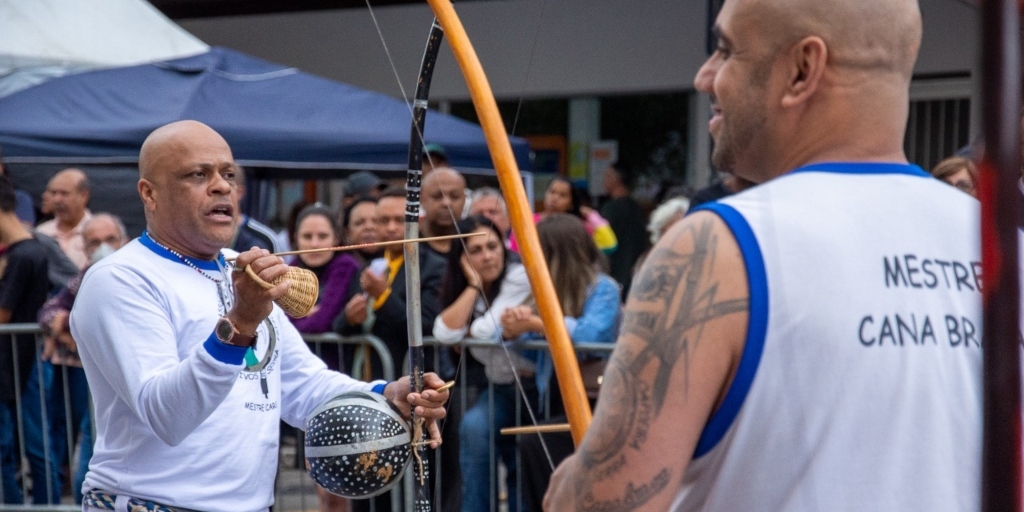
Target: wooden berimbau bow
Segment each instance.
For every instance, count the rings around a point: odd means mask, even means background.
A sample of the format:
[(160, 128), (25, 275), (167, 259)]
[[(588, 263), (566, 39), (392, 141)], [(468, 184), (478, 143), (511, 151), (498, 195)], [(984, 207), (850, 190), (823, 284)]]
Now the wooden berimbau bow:
[(592, 417), (575, 352), (565, 327), (562, 312), (540, 246), (530, 207), (509, 140), (490, 86), (475, 52), (450, 0), (427, 0), (444, 31), (469, 88), (473, 103), (485, 135), (502, 191), (506, 201), (513, 230), (520, 248), (520, 252), (538, 308), (568, 418), (573, 439), (576, 446), (581, 442)]

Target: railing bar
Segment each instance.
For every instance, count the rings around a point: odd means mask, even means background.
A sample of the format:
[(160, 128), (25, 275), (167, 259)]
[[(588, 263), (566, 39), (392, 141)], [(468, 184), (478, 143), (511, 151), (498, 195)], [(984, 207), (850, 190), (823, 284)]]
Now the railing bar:
[[(14, 373), (14, 384), (15, 410), (14, 427), (18, 441), (18, 460), (15, 461), (15, 470), (16, 472), (26, 459), (26, 445), (24, 432), (22, 427), (23, 423), (23, 410), (21, 396), (22, 391), (20, 383), (21, 378), (19, 361), (20, 361), (17, 339), (12, 335), (10, 339), (12, 344), (12, 357)], [(23, 476), (21, 490), (23, 498), (27, 493), (27, 484)]]
[[(49, 424), (49, 412), (46, 399), (46, 379), (45, 379), (43, 362), (41, 358), (41, 344), (37, 334), (35, 345), (35, 351), (36, 357), (35, 362), (37, 382), (39, 390), (39, 397), (41, 412), (40, 416), (41, 420), (41, 432), (44, 452), (43, 456), (44, 460), (44, 477), (46, 481), (46, 502), (49, 504), (53, 489), (53, 482), (51, 482), (52, 462), (50, 458), (53, 453), (52, 446), (52, 441), (49, 434), (51, 432)], [(40, 484), (37, 482), (32, 482), (34, 487)]]
[[(372, 336), (343, 337), (334, 333), (308, 335), (303, 338), (312, 344), (314, 353), (321, 355), (329, 352), (328, 343), (334, 344), (339, 360), (347, 365), (350, 361), (344, 360), (345, 345), (358, 345), (363, 344), (371, 346), (380, 360), (385, 379), (392, 380), (395, 375), (394, 364), (382, 341)], [(472, 347), (497, 348), (493, 341), (468, 339), (460, 343), (463, 356), (458, 359), (458, 388), (461, 392), (457, 404), (463, 412), (469, 408), (470, 402), (466, 357), (471, 357), (468, 351)], [(489, 435), (491, 451), (490, 456), (489, 484), (492, 490), (490, 508), (500, 510), (500, 492), (501, 484), (497, 470), (501, 455), (497, 443), (497, 434), (492, 430)], [(21, 426), (26, 418), (21, 395), (25, 390), (21, 386), (19, 369), (15, 366), (16, 417), (17, 436), (20, 447), (20, 463), (27, 459), (25, 434)], [(61, 368), (65, 398), (64, 411), (69, 420), (67, 429), (69, 466), (73, 466), (74, 426), (70, 420), (71, 413), (69, 376), (67, 368)], [(41, 331), (37, 324), (8, 324), (0, 326), (0, 334), (35, 334), (38, 348)], [(36, 357), (36, 380), (40, 385), (40, 396), (44, 425), (51, 421), (44, 394), (46, 376), (40, 358)], [(579, 343), (575, 348), (582, 353), (605, 355), (614, 350), (614, 344), (602, 343)], [(521, 458), (517, 456), (514, 468), (505, 468), (516, 472), (518, 485), (513, 489), (508, 489), (509, 497), (517, 497), (517, 503), (522, 503), (523, 466)], [(301, 475), (298, 500), (304, 508), (313, 495), (310, 489), (312, 485), (307, 475)], [(436, 471), (435, 494), (438, 503), (442, 502), (443, 476), (440, 472), (441, 448), (434, 455)], [(491, 422), (495, 421), (494, 383), (488, 383), (489, 394), (488, 413)], [(423, 343), (433, 348), (435, 361), (440, 361), (440, 350), (445, 346), (433, 338), (426, 338)], [(517, 344), (522, 349), (547, 349), (547, 344), (543, 339)], [(95, 407), (90, 397), (88, 405), (90, 412), (90, 421), (86, 428), (91, 428), (96, 440)], [(80, 510), (78, 506), (54, 506), (36, 510), (61, 511)], [(55, 485), (51, 478), (53, 460), (47, 457), (47, 486)], [(0, 512), (34, 509), (21, 506), (0, 505)], [(516, 424), (520, 424), (519, 417), (523, 404), (520, 397), (516, 397)], [(284, 510), (288, 505), (279, 498), (273, 510)], [(550, 394), (545, 397), (546, 418), (550, 418)], [(282, 469), (275, 480), (275, 489), (285, 484), (281, 479)], [(27, 495), (27, 479), (22, 482), (22, 493)], [(13, 343), (14, 355), (17, 361), (17, 344)], [(44, 436), (44, 441), (50, 441), (49, 436)], [(371, 502), (371, 509), (377, 509)], [(523, 510), (521, 504), (516, 509)]]
[(68, 473), (67, 477), (69, 481), (73, 481), (75, 477), (74, 452), (75, 444), (74, 429), (78, 427), (75, 423), (71, 402), (71, 394), (69, 382), (70, 375), (67, 365), (60, 365), (60, 369), (62, 377), (63, 400), (64, 404), (66, 453), (68, 465)]

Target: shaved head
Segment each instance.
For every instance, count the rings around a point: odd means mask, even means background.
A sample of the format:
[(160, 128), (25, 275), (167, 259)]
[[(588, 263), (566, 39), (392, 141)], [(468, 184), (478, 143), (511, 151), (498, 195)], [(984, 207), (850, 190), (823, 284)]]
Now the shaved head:
[(148, 234), (156, 241), (187, 256), (205, 259), (211, 259), (230, 242), (235, 232), (238, 192), (235, 180), (237, 168), (231, 150), (224, 138), (208, 126), (196, 121), (180, 121), (158, 128), (147, 137), (140, 151), (139, 162), (140, 177), (138, 189), (145, 208)]
[(462, 217), (466, 199), (465, 194), (466, 182), (463, 176), (453, 169), (446, 167), (437, 167), (423, 179), (422, 186), (421, 202), (424, 212), (424, 218), (431, 236), (449, 234), (454, 228), (455, 222)]
[(816, 36), (823, 39), (829, 50), (829, 65), (870, 71), (900, 74), (909, 82), (920, 45), (922, 31), (920, 11), (917, 0), (730, 0), (725, 3), (748, 4), (749, 15), (758, 20), (758, 24), (776, 49), (790, 45), (808, 36)]
[(161, 172), (167, 170), (167, 166), (173, 164), (172, 159), (180, 159), (183, 154), (191, 152), (197, 144), (206, 147), (218, 146), (227, 150), (230, 156), (230, 149), (227, 143), (220, 134), (201, 122), (189, 120), (185, 120), (168, 124), (153, 131), (145, 140), (140, 151), (139, 162), (140, 178), (151, 180), (158, 179)]
[(466, 184), (464, 177), (460, 173), (449, 167), (437, 167), (430, 173), (424, 177), (422, 185), (423, 189), (439, 187), (449, 184), (464, 189)]

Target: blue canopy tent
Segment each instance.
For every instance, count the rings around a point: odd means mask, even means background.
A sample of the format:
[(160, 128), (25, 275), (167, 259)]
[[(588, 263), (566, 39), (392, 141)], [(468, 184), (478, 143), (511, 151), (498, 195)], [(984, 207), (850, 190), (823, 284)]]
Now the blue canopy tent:
[[(0, 99), (0, 147), (18, 185), (34, 192), (41, 192), (47, 179), (59, 168), (75, 165), (86, 169), (94, 183), (93, 203), (108, 185), (124, 192), (135, 189), (135, 166), (143, 139), (155, 128), (178, 119), (194, 119), (206, 123), (222, 134), (231, 146), (236, 159), (256, 179), (322, 179), (343, 177), (353, 170), (403, 171), (407, 168), (411, 110), (404, 101), (312, 75), (216, 46), (204, 54), (162, 62), (82, 73), (58, 78)], [(493, 166), (481, 128), (475, 124), (431, 110), (426, 119), (425, 141), (443, 145), (452, 165), (465, 173), (491, 173)], [(520, 168), (529, 169), (529, 147), (525, 139), (511, 139)]]
[[(5, 157), (18, 157), (18, 161), (83, 157), (92, 161), (133, 162), (146, 135), (157, 127), (176, 120), (195, 119), (210, 125), (226, 138), (239, 161), (256, 166), (282, 168), (361, 169), (402, 170), (407, 166), (411, 108), (401, 100), (311, 75), (216, 46), (207, 53), (169, 61), (83, 73), (60, 78), (0, 99), (0, 141)], [(494, 169), (480, 128), (476, 125), (432, 110), (427, 117), (425, 141), (443, 145), (453, 166), (469, 169)], [(513, 147), (520, 167), (528, 167), (529, 148), (525, 139), (513, 138)]]

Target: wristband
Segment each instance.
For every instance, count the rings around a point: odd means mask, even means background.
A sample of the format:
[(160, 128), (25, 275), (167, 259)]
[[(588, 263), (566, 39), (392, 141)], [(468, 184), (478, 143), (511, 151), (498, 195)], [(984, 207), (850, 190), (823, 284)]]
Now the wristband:
[[(371, 391), (375, 393), (380, 394), (384, 397), (384, 391), (386, 387), (391, 382), (386, 382), (375, 385), (371, 390)], [(386, 395), (384, 399), (387, 399)]]

